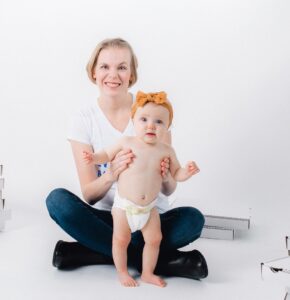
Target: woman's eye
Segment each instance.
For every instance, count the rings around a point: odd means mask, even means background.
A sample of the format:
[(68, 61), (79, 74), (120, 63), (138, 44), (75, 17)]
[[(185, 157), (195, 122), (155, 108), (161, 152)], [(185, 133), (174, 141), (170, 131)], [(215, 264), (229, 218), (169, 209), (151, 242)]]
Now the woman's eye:
[(125, 66), (120, 66), (119, 69), (122, 70), (127, 70), (127, 67)]
[(104, 69), (108, 69), (108, 66), (106, 65), (101, 65), (101, 67), (99, 68)]

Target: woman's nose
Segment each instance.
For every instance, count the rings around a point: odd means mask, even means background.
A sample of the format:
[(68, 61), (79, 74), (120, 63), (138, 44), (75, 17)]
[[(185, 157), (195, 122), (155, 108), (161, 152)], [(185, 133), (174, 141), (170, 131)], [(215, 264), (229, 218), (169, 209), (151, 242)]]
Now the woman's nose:
[(113, 69), (110, 69), (109, 72), (109, 77), (114, 78), (118, 77), (117, 76), (117, 71)]

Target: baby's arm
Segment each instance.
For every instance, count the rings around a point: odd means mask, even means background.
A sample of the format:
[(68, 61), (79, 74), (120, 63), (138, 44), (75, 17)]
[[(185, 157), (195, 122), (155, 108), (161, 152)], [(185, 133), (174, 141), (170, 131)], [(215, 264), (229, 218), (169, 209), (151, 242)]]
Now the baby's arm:
[(100, 150), (93, 153), (94, 152), (91, 152), (83, 151), (83, 157), (86, 163), (90, 164), (89, 163), (101, 164), (112, 161), (113, 160), (117, 153), (123, 149), (123, 139), (120, 139), (118, 143), (111, 146), (105, 149)]
[(180, 166), (180, 164), (176, 156), (175, 152), (173, 148), (171, 148), (170, 157), (170, 171), (172, 176), (175, 180), (180, 182), (188, 179), (192, 176), (200, 171), (195, 162), (191, 161), (188, 162), (184, 168)]

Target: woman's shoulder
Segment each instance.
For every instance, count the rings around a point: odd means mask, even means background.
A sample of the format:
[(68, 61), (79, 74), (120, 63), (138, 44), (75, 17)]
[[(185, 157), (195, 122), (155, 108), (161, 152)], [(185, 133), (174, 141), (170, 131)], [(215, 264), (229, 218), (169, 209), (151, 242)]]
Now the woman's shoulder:
[(72, 111), (70, 115), (69, 122), (71, 124), (86, 124), (86, 126), (91, 126), (99, 119), (99, 115), (97, 105), (88, 105), (80, 108), (74, 109), (74, 111)]
[(98, 125), (96, 124), (98, 117), (96, 111), (96, 109), (92, 106), (84, 106), (84, 107), (76, 109), (75, 110), (71, 112), (71, 115), (68, 121), (68, 139), (75, 140), (90, 144), (92, 143), (92, 138), (94, 132), (95, 132), (94, 128)]

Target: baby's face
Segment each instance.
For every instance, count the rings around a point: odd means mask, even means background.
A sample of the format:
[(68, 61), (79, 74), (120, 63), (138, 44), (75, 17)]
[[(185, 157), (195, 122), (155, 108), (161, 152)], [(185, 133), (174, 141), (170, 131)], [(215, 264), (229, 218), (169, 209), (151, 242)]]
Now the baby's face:
[(169, 124), (169, 111), (164, 107), (151, 102), (149, 102), (144, 106), (138, 108), (134, 116), (133, 121), (136, 135), (144, 141), (145, 143), (154, 144), (158, 141), (162, 141), (163, 137), (167, 133)]

